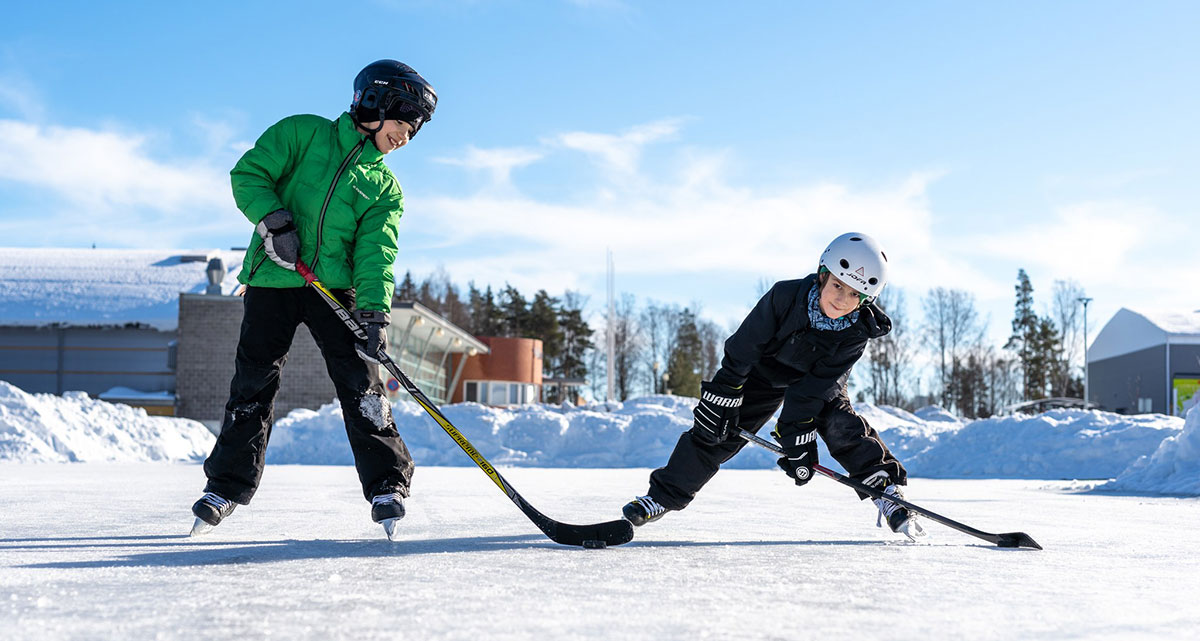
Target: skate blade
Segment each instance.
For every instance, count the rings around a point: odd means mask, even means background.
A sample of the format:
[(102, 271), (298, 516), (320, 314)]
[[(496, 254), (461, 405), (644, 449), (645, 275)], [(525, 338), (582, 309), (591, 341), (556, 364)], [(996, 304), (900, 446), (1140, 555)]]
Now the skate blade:
[(904, 522), (898, 529), (897, 532), (902, 534), (908, 538), (911, 542), (921, 542), (928, 537), (928, 534), (917, 519), (913, 517)]
[(392, 519), (386, 519), (380, 522), (384, 529), (387, 536), (390, 541), (397, 541), (398, 524), (401, 519), (399, 518), (394, 518)]
[(207, 534), (212, 531), (215, 527), (199, 518), (196, 518), (190, 533), (190, 537), (198, 537)]

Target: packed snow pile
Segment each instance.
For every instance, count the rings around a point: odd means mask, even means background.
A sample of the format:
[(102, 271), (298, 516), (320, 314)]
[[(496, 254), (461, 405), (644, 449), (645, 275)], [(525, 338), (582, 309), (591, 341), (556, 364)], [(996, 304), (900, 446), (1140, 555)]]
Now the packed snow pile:
[[(448, 420), (493, 464), (554, 467), (659, 467), (666, 461), (680, 434), (691, 426), (694, 399), (670, 396), (650, 396), (619, 403), (599, 403), (581, 407), (536, 404), (501, 409), (469, 402), (441, 407)], [(295, 410), (275, 424), (267, 454), (268, 463), (352, 464), (352, 456), (346, 440), (341, 406), (334, 402), (316, 410)], [(418, 465), (471, 465), (470, 460), (420, 406), (410, 400), (393, 403), (393, 415), (398, 428)], [(748, 450), (730, 463), (732, 467), (761, 468), (773, 463), (773, 455)]]
[(1097, 491), (1130, 492), (1193, 496), (1200, 496), (1200, 409), (1194, 406), (1189, 410), (1182, 432), (1164, 440), (1151, 455), (1139, 458), (1113, 481), (1098, 487)]
[(213, 436), (201, 423), (184, 419), (148, 416), (143, 409), (92, 399), (82, 392), (68, 392), (61, 397), (50, 394), (29, 394), (6, 382), (0, 380), (0, 461), (40, 462), (143, 461), (202, 460), (212, 448)]
[(1114, 477), (1139, 457), (1153, 452), (1164, 439), (1177, 433), (1182, 427), (1182, 419), (1158, 415), (1127, 416), (1092, 410), (1059, 409), (1032, 416), (1022, 414), (972, 421), (955, 430), (940, 434), (935, 443), (903, 461), (913, 475), (938, 478), (990, 478), (1105, 479)]
[(949, 423), (959, 425), (963, 423), (963, 419), (959, 418), (942, 407), (937, 405), (929, 405), (915, 411), (913, 414), (920, 419), (926, 422), (936, 422)]
[[(857, 402), (854, 407), (880, 435), (913, 476), (939, 478), (1121, 479), (1105, 489), (1180, 494), (1199, 493), (1200, 417), (1193, 417), (1186, 432), (1183, 419), (1158, 415), (1125, 416), (1097, 411), (1058, 409), (1034, 416), (1018, 415), (966, 422), (934, 407), (911, 413), (896, 408)], [(691, 427), (694, 398), (650, 396), (619, 403), (598, 403), (580, 407), (539, 404), (502, 408), (466, 403), (443, 406), (445, 415), (490, 462), (499, 465), (550, 467), (659, 467), (665, 463), (681, 433)], [(80, 392), (61, 396), (27, 393), (0, 381), (0, 461), (99, 461), (202, 460), (211, 448), (212, 436), (201, 424), (190, 420), (147, 416), (142, 410), (89, 398)], [(334, 402), (315, 410), (295, 410), (275, 423), (267, 453), (268, 463), (353, 465), (339, 403)], [(470, 460), (418, 404), (401, 400), (391, 405), (397, 426), (419, 466), (470, 466)], [(749, 446), (725, 465), (731, 468), (771, 468), (777, 457), (761, 448)], [(819, 457), (829, 467), (839, 468), (821, 442)], [(766, 436), (775, 425), (770, 420), (760, 433)]]
[[(965, 423), (957, 419), (926, 421), (901, 409), (858, 403), (855, 409), (876, 429), (913, 476), (942, 478), (1015, 478), (1080, 479), (1113, 478), (1139, 457), (1153, 453), (1162, 441), (1182, 429), (1182, 420), (1159, 415), (1125, 416), (1096, 411), (1056, 410), (1036, 416), (1009, 416)], [(490, 462), (505, 465), (555, 467), (659, 467), (665, 463), (680, 434), (691, 426), (694, 398), (651, 396), (620, 403), (594, 404), (582, 407), (539, 405), (498, 408), (471, 403), (444, 406), (444, 414)], [(298, 409), (276, 423), (266, 457), (270, 463), (352, 464), (339, 405), (334, 402), (316, 411)], [(392, 406), (396, 422), (418, 465), (470, 465), (469, 460), (434, 421), (415, 403), (401, 400)], [(725, 466), (733, 468), (769, 468), (775, 464), (775, 455), (750, 445)], [(819, 456), (824, 464), (838, 467), (822, 443)], [(760, 433), (766, 435), (774, 426), (770, 421)]]

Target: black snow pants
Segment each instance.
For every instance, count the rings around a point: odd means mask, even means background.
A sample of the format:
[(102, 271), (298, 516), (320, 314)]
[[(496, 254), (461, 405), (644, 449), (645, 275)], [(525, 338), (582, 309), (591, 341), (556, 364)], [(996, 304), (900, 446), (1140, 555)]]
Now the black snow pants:
[[(354, 336), (312, 288), (274, 288), (248, 287), (244, 299), (244, 311), (234, 373), (221, 430), (212, 452), (204, 464), (208, 490), (238, 504), (248, 504), (259, 486), (265, 463), (265, 453), (274, 417), (274, 399), (280, 387), (281, 373), (299, 323), (307, 325), (325, 361), (343, 411), (347, 433), (365, 498), (395, 492), (407, 497), (414, 466), (409, 452), (395, 427), (378, 368), (360, 359), (354, 348)], [(333, 290), (334, 295), (348, 308), (353, 308), (353, 290)]]
[[(861, 479), (880, 470), (887, 472), (894, 482), (901, 485), (906, 484), (906, 471), (865, 419), (855, 413), (843, 389), (843, 393), (825, 405), (819, 416), (815, 417), (818, 433), (835, 459), (843, 466), (851, 477)], [(749, 443), (736, 434), (716, 445), (708, 445), (694, 435), (694, 428), (682, 434), (666, 465), (651, 473), (649, 495), (662, 506), (674, 510), (684, 509), (701, 489), (716, 473), (722, 464), (730, 459)], [(788, 388), (771, 386), (752, 377), (746, 382), (739, 422), (742, 429), (756, 434), (785, 400)]]

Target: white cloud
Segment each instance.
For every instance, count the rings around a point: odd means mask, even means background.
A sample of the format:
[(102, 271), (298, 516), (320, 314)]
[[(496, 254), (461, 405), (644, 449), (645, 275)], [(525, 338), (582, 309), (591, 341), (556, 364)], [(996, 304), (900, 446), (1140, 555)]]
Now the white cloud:
[(120, 246), (184, 246), (198, 234), (215, 232), (239, 219), (229, 188), (227, 170), (210, 162), (191, 158), (161, 161), (150, 156), (154, 144), (144, 136), (117, 131), (40, 125), (21, 121), (0, 119), (0, 181), (18, 183), (30, 201), (38, 202), (39, 219), (33, 220), (7, 207), (0, 215), (0, 224), (12, 242), (55, 244), (107, 241)]
[(679, 119), (668, 119), (637, 126), (617, 135), (591, 132), (570, 132), (553, 137), (548, 143), (579, 151), (599, 159), (604, 167), (623, 175), (631, 174), (637, 169), (642, 148), (650, 143), (671, 138), (678, 132), (681, 123)]
[[(471, 194), (410, 198), (408, 217), (416, 218), (437, 246), (481, 247), (470, 258), (450, 264), (451, 272), (469, 278), (486, 274), (489, 281), (532, 282), (538, 287), (572, 287), (603, 270), (604, 250), (612, 248), (623, 274), (660, 277), (717, 273), (785, 278), (804, 275), (813, 270), (820, 252), (831, 238), (850, 229), (874, 234), (899, 257), (925, 256), (932, 243), (931, 216), (925, 196), (928, 185), (941, 174), (915, 173), (901, 183), (867, 191), (829, 182), (765, 191), (729, 184), (727, 152), (688, 148), (669, 161), (668, 179), (651, 178), (639, 165), (643, 147), (677, 135), (679, 120), (663, 120), (616, 134), (572, 132), (553, 138), (558, 153), (581, 152), (595, 163), (591, 184), (578, 184), (569, 202), (546, 202), (513, 190), (484, 189)], [(498, 150), (495, 156), (474, 148), (456, 165), (487, 168), (486, 158), (508, 158), (511, 150)], [(907, 267), (897, 273), (916, 279)], [(520, 157), (526, 160), (540, 155), (532, 152)]]
[(490, 174), (493, 186), (506, 186), (510, 184), (512, 171), (540, 160), (545, 156), (544, 152), (527, 148), (503, 148), (485, 149), (469, 146), (466, 152), (461, 157), (448, 157), (434, 158), (435, 162), (463, 167), (468, 169), (485, 171)]

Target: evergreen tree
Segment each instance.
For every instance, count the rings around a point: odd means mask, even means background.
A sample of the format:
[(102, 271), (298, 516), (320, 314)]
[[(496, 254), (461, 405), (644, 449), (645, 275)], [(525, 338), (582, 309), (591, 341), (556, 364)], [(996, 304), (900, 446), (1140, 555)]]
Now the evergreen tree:
[(504, 321), (503, 312), (497, 303), (496, 299), (490, 284), (480, 297), (478, 307), (472, 311), (473, 318), (474, 334), (481, 336), (504, 336)]
[(668, 363), (668, 386), (670, 393), (681, 396), (699, 397), (701, 377), (700, 371), (703, 360), (703, 346), (695, 316), (689, 309), (683, 309), (681, 321), (677, 329), (676, 338)]
[(502, 335), (509, 337), (526, 337), (529, 321), (529, 310), (527, 302), (516, 288), (506, 283), (505, 287), (500, 296), (500, 306), (502, 321)]
[(481, 329), (483, 313), (483, 294), (476, 286), (473, 280), (468, 282), (468, 299), (466, 304), (468, 317), (468, 321), (461, 326), (473, 335), (486, 335)]
[(1012, 334), (1004, 347), (1015, 352), (1022, 372), (1023, 395), (1025, 400), (1031, 400), (1034, 387), (1032, 378), (1036, 377), (1036, 365), (1033, 360), (1036, 347), (1036, 335), (1038, 327), (1038, 320), (1033, 308), (1032, 285), (1023, 267), (1018, 273), (1018, 282), (1016, 286), (1016, 299), (1014, 320), (1012, 322)]
[[(582, 311), (585, 302), (579, 294), (568, 291), (564, 295), (559, 311), (558, 323), (563, 337), (563, 344), (558, 374), (562, 377), (580, 379), (586, 378), (588, 373), (587, 354), (593, 347), (592, 335), (593, 331), (583, 317)], [(568, 400), (577, 401), (578, 391), (572, 387)], [(560, 397), (553, 402), (564, 400)]]
[(559, 300), (550, 296), (544, 289), (537, 291), (529, 307), (526, 324), (526, 333), (528, 337), (540, 339), (542, 343), (544, 369), (553, 377), (561, 376), (561, 357), (563, 346), (563, 336), (559, 323)]
[(404, 278), (396, 290), (395, 294), (399, 300), (408, 302), (417, 301), (417, 287), (412, 277), (411, 271), (406, 270)]
[(1020, 268), (1016, 288), (1017, 298), (1013, 324), (1013, 333), (1004, 347), (1015, 352), (1022, 372), (1023, 400), (1034, 400), (1046, 397), (1052, 390), (1052, 382), (1058, 377), (1062, 362), (1060, 333), (1050, 317), (1038, 317), (1033, 309), (1033, 288), (1025, 271)]

